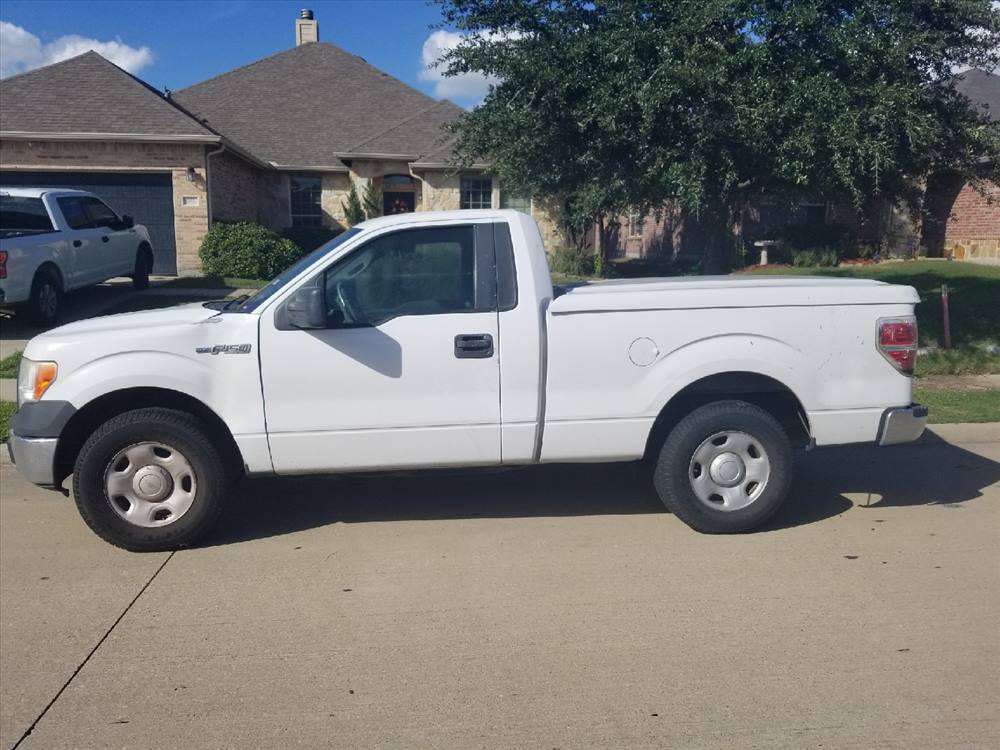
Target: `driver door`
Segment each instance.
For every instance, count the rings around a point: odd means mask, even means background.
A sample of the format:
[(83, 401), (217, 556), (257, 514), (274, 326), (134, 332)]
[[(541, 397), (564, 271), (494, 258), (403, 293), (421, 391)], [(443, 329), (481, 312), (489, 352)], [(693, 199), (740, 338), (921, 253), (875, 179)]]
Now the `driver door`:
[(326, 329), (300, 330), (283, 324), (280, 304), (272, 306), (261, 321), (260, 348), (262, 381), (272, 462), (277, 473), (500, 464), (500, 388), (497, 344), (498, 328), (491, 224), (464, 224), (397, 230), (374, 238), (334, 263), (312, 282), (324, 290), (327, 312)]

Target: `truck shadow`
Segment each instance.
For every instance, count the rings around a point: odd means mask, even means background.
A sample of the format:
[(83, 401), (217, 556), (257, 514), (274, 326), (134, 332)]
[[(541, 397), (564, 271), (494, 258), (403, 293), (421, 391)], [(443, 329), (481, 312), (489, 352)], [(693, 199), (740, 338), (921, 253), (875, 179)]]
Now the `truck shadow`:
[[(501, 470), (456, 471), (436, 470), (387, 474), (270, 478), (246, 480), (238, 487), (215, 534), (205, 542), (209, 545), (229, 544), (287, 534), (335, 523), (482, 518), (542, 517), (665, 513), (653, 488), (648, 467), (641, 463), (582, 465), (550, 465)], [(823, 449), (799, 456), (796, 480), (789, 498), (776, 517), (763, 528), (764, 532), (820, 522), (852, 509), (928, 505), (955, 507), (982, 496), (983, 489), (1000, 482), (1000, 464), (929, 435), (920, 444), (879, 449), (864, 447)]]

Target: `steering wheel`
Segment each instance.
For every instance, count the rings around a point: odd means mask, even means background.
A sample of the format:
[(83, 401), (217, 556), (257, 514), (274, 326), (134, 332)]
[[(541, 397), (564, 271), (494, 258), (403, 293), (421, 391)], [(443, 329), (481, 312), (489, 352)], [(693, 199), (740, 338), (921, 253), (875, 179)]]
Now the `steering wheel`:
[(359, 325), (367, 324), (368, 320), (356, 296), (353, 282), (349, 281), (342, 281), (337, 283), (336, 288), (336, 296), (337, 302), (348, 321), (354, 324)]

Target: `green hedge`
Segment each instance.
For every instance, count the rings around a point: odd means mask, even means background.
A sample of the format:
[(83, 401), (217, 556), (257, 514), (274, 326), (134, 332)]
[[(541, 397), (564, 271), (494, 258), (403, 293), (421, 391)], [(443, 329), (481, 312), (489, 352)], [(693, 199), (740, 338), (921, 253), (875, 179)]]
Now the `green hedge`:
[(232, 224), (217, 223), (212, 226), (203, 240), (199, 253), (204, 274), (209, 276), (234, 277), (257, 279), (271, 279), (307, 253), (290, 239), (285, 238), (258, 224), (246, 222)]

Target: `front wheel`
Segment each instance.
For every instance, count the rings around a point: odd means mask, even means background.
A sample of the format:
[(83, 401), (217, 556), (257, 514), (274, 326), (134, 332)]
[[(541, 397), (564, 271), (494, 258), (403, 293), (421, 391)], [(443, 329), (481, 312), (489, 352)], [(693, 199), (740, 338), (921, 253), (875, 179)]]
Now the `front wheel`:
[(75, 500), (80, 514), (91, 529), (107, 542), (131, 551), (163, 551), (193, 544), (214, 526), (223, 508), (226, 486), (226, 462), (197, 420), (185, 412), (163, 408), (145, 408), (124, 413), (107, 421), (86, 441), (76, 461), (73, 485)]
[(711, 403), (695, 409), (677, 424), (664, 441), (655, 467), (654, 480), (657, 492), (667, 508), (693, 529), (703, 533), (739, 533), (756, 529), (772, 517), (785, 499), (792, 480), (793, 462), (789, 438), (777, 420), (763, 409), (743, 401), (730, 400)]
[(134, 290), (146, 290), (149, 286), (149, 276), (151, 269), (150, 253), (146, 246), (142, 245), (137, 252), (132, 277), (132, 282)]

